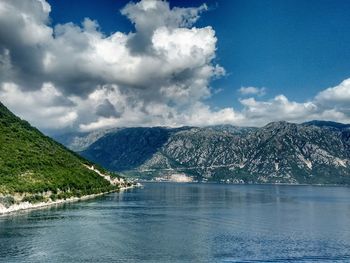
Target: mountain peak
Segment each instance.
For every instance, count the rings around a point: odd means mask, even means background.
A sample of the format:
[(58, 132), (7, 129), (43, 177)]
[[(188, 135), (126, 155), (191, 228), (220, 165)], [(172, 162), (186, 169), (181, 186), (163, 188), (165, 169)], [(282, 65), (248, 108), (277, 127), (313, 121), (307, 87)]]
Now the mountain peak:
[(305, 122), (301, 125), (310, 126), (325, 127), (335, 129), (340, 129), (349, 128), (350, 126), (350, 124), (346, 124), (332, 121), (314, 120), (307, 122)]
[(273, 129), (277, 128), (292, 127), (296, 127), (297, 124), (285, 121), (274, 121), (276, 122), (271, 122), (264, 126), (263, 128), (267, 128), (269, 129), (273, 128)]

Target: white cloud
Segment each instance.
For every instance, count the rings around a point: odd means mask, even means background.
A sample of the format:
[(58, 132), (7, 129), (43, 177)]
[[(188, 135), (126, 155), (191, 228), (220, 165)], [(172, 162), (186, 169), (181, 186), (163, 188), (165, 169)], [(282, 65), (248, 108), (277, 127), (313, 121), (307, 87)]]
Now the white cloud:
[(15, 113), (27, 120), (34, 125), (44, 129), (53, 128), (63, 128), (68, 126), (72, 126), (78, 117), (74, 103), (68, 99), (67, 99), (50, 83), (43, 83), (41, 90), (29, 91), (22, 91), (15, 83), (3, 83), (0, 87), (0, 100), (5, 102), (8, 107), (15, 110)]
[(241, 87), (239, 90), (240, 94), (245, 95), (251, 95), (264, 96), (266, 93), (266, 88), (264, 87), (260, 88), (249, 86), (251, 87)]
[(282, 120), (296, 122), (302, 122), (312, 120), (331, 120), (346, 123), (350, 123), (350, 79), (347, 79), (338, 85), (319, 92), (311, 101), (301, 102), (290, 101), (285, 95), (280, 95), (268, 100), (257, 100), (254, 98), (241, 99), (240, 101), (243, 106), (243, 110), (240, 112), (245, 116), (241, 124), (260, 126), (272, 121), (278, 121)]
[(266, 88), (243, 87), (238, 91), (246, 97), (240, 101), (244, 109), (237, 111), (230, 107), (221, 109), (211, 109), (204, 100), (212, 95), (210, 80), (225, 75), (225, 69), (214, 63), (217, 41), (214, 30), (211, 26), (200, 28), (194, 26), (201, 13), (208, 9), (205, 5), (193, 8), (171, 8), (166, 1), (145, 0), (127, 5), (121, 12), (128, 17), (135, 27), (135, 31), (128, 33), (116, 32), (107, 36), (99, 30), (98, 22), (86, 18), (80, 26), (72, 23), (60, 24), (54, 27), (50, 25), (50, 5), (44, 0), (0, 0), (0, 100), (17, 114), (43, 129), (72, 129), (89, 130), (117, 126), (143, 126), (166, 125), (170, 126), (193, 125), (207, 125), (228, 123), (239, 125), (262, 125), (270, 121), (280, 120), (301, 121), (312, 119), (328, 119), (349, 122), (350, 110), (349, 80), (319, 93), (314, 99), (307, 102), (294, 102), (282, 95), (266, 100), (248, 97), (265, 95)]
[(282, 120), (299, 122), (301, 120), (305, 120), (317, 112), (317, 107), (314, 103), (310, 102), (299, 103), (290, 101), (283, 95), (279, 95), (274, 98), (266, 101), (258, 101), (254, 98), (241, 99), (240, 101), (244, 107), (243, 112), (246, 122), (257, 125), (263, 125), (271, 121), (278, 121)]
[[(135, 26), (135, 31), (128, 34), (117, 32), (107, 36), (100, 32), (98, 23), (87, 18), (83, 21), (82, 26), (71, 23), (57, 25), (53, 28), (49, 23), (50, 4), (43, 0), (29, 0), (25, 2), (18, 0), (2, 0), (0, 4), (0, 50), (1, 68), (0, 83), (12, 83), (12, 90), (2, 89), (0, 95), (6, 105), (41, 128), (55, 128), (63, 126), (81, 128), (133, 124), (160, 124), (173, 123), (170, 116), (184, 116), (193, 104), (201, 105), (203, 99), (211, 95), (209, 84), (211, 79), (225, 74), (225, 70), (212, 62), (215, 57), (217, 39), (214, 30), (210, 27), (199, 28), (193, 27), (201, 12), (207, 9), (206, 4), (196, 8), (171, 8), (167, 2), (147, 0), (128, 4), (122, 11)], [(48, 115), (45, 125), (39, 121), (42, 110), (31, 110), (29, 117), (20, 104), (22, 95), (32, 99), (26, 102), (27, 107), (35, 109), (45, 107), (65, 109), (69, 112), (73, 110), (76, 116), (66, 121), (57, 122), (57, 117)], [(47, 95), (42, 86), (49, 82), (61, 96), (75, 103), (68, 106), (57, 100), (51, 101), (52, 104), (37, 104), (36, 98)]]
[(170, 30), (178, 28), (190, 28), (199, 18), (200, 13), (207, 10), (207, 6), (205, 4), (197, 8), (181, 8), (175, 7), (171, 9), (168, 3), (164, 1), (149, 0), (145, 0), (137, 3), (130, 3), (123, 8), (121, 12), (131, 20), (135, 27), (136, 32), (132, 34), (128, 41), (129, 47), (133, 52), (148, 52), (152, 53), (152, 49), (151, 38), (150, 38), (157, 29), (164, 27), (170, 29)]
[(316, 96), (316, 100), (320, 102), (321, 103), (347, 103), (349, 106), (350, 98), (350, 79), (346, 79), (337, 86), (328, 88), (327, 89), (322, 91)]

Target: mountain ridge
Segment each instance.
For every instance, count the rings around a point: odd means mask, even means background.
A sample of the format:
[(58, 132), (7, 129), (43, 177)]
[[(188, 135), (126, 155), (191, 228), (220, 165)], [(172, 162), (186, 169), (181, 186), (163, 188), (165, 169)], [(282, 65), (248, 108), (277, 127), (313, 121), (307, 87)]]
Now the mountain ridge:
[[(331, 122), (316, 121), (299, 124), (281, 121), (279, 122), (272, 122), (262, 127), (240, 127), (224, 125), (205, 127), (192, 127), (170, 128), (166, 127), (138, 128), (122, 128), (114, 133), (106, 134), (91, 144), (79, 153), (89, 159), (95, 161), (110, 170), (123, 172), (128, 175), (149, 179), (161, 177), (167, 178), (173, 174), (183, 174), (199, 181), (214, 181), (238, 183), (275, 183), (350, 184), (350, 132), (348, 125)], [(159, 144), (148, 144), (149, 140), (154, 140), (162, 138)], [(149, 151), (141, 151), (145, 148), (150, 147)], [(144, 130), (139, 134), (138, 129)], [(138, 156), (141, 152), (142, 158)], [(114, 145), (108, 149), (109, 145)]]

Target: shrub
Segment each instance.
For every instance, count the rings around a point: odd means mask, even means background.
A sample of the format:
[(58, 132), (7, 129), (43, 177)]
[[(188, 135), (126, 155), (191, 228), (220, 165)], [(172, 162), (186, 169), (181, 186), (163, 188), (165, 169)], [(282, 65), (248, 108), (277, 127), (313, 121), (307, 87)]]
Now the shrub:
[(0, 203), (6, 207), (7, 208), (8, 208), (12, 205), (15, 204), (15, 201), (13, 197), (11, 196), (3, 196), (5, 197), (0, 197)]
[(34, 195), (32, 195), (24, 197), (22, 200), (24, 202), (37, 203), (45, 201), (45, 199), (42, 195), (36, 194)]

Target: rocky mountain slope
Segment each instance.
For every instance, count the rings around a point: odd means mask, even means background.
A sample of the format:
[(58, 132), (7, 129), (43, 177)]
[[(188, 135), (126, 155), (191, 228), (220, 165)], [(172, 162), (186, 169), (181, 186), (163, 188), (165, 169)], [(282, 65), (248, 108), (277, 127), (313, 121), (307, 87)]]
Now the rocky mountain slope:
[(80, 153), (91, 160), (96, 162), (113, 171), (120, 171), (131, 176), (135, 176), (149, 179), (154, 178), (165, 178), (174, 175), (185, 175), (200, 181), (220, 181), (238, 183), (285, 183), (350, 184), (350, 126), (332, 122), (315, 121), (302, 124), (283, 122), (271, 123), (261, 128), (243, 128), (226, 125), (202, 128), (192, 127), (186, 127), (175, 129), (161, 127), (149, 128), (124, 128), (107, 133), (92, 143)]
[(124, 184), (121, 179), (114, 180), (111, 178), (101, 176), (100, 171), (105, 172), (102, 168), (97, 171), (93, 164), (46, 136), (26, 122), (17, 117), (8, 110), (5, 106), (0, 103), (0, 206), (11, 206), (16, 202), (27, 201), (36, 202), (49, 201), (76, 196), (78, 197), (113, 190)]

